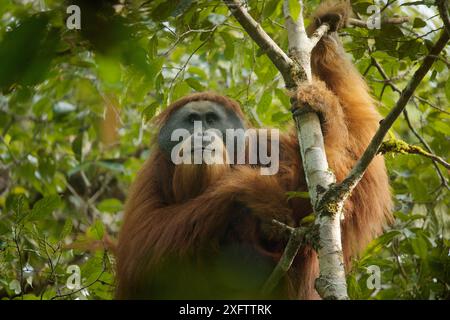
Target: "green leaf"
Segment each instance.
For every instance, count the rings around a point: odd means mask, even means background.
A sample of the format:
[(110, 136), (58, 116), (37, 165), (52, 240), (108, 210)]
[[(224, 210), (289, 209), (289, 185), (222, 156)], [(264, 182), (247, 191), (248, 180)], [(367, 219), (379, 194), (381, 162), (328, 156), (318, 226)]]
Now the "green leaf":
[(76, 158), (80, 163), (82, 160), (82, 154), (83, 136), (83, 132), (80, 132), (72, 143), (72, 150), (74, 153)]
[(277, 112), (272, 115), (272, 122), (277, 123), (283, 123), (292, 119), (292, 115), (290, 113), (282, 112)]
[(314, 222), (316, 218), (316, 217), (313, 212), (312, 214), (310, 214), (302, 218), (300, 223), (303, 225), (305, 224), (309, 224), (314, 223)]
[(24, 194), (10, 194), (6, 199), (5, 205), (7, 210), (7, 211), (11, 211), (15, 213), (16, 215), (21, 216), (26, 213), (27, 210), (28, 212), (28, 202)]
[(151, 79), (155, 79), (157, 76), (161, 71), (164, 64), (164, 58), (160, 57), (159, 57), (151, 60), (148, 66), (148, 71), (147, 76)]
[(208, 79), (207, 78), (207, 75), (205, 71), (199, 67), (193, 66), (188, 69), (188, 71), (189, 73), (194, 74), (200, 78), (204, 80)]
[(295, 198), (309, 199), (310, 197), (309, 192), (307, 191), (288, 191), (290, 192), (286, 192), (287, 197), (288, 195), (288, 200)]
[(282, 2), (283, 1), (275, 0), (270, 0), (265, 2), (265, 5), (263, 10), (262, 15), (263, 18), (267, 18), (272, 16), (277, 12), (277, 8)]
[(103, 239), (104, 233), (105, 232), (103, 223), (99, 220), (96, 220), (88, 229), (87, 233), (88, 237), (92, 239), (99, 240)]
[(188, 78), (184, 81), (186, 81), (190, 87), (197, 91), (201, 91), (205, 90), (204, 86), (201, 85), (199, 81), (194, 78)]
[(386, 232), (386, 233), (371, 242), (366, 249), (364, 254), (365, 256), (370, 255), (372, 255), (378, 252), (389, 243), (396, 237), (401, 234), (401, 232), (397, 230), (393, 230), (393, 231)]
[(417, 234), (416, 238), (411, 238), (410, 241), (412, 247), (414, 252), (422, 259), (426, 259), (426, 258), (428, 254), (428, 242), (421, 234)]
[(359, 2), (359, 1), (357, 2), (352, 4), (353, 9), (358, 13), (365, 15), (367, 15), (368, 14), (367, 9), (369, 6), (373, 5), (373, 3), (367, 2)]
[(157, 102), (153, 102), (152, 104), (144, 109), (143, 114), (144, 115), (146, 120), (151, 120), (155, 114), (157, 110), (158, 106), (159, 108), (159, 103)]
[(158, 44), (158, 38), (156, 34), (150, 39), (149, 44), (149, 57), (152, 58), (156, 57), (157, 56)]
[(174, 101), (186, 95), (191, 91), (189, 86), (186, 81), (181, 81), (176, 83), (173, 89), (173, 93), (172, 100)]
[(417, 17), (414, 20), (413, 24), (413, 28), (421, 28), (426, 26), (427, 25), (426, 22), (421, 19)]
[(300, 14), (300, 8), (301, 10), (300, 4), (298, 0), (289, 0), (289, 9), (290, 15), (294, 21), (297, 21)]
[(287, 94), (286, 90), (281, 90), (283, 89), (276, 88), (275, 90), (275, 94), (276, 96), (287, 110), (290, 110), (291, 106), (290, 99), (288, 95)]
[(270, 91), (265, 91), (262, 96), (257, 106), (257, 110), (258, 114), (264, 115), (268, 110), (271, 104), (272, 100), (272, 92)]
[(97, 55), (96, 60), (98, 67), (98, 71), (101, 79), (108, 84), (116, 84), (120, 82), (122, 73), (121, 67), (117, 60), (108, 57)]
[(64, 225), (60, 235), (60, 240), (62, 240), (66, 238), (71, 232), (73, 227), (73, 223), (71, 219), (69, 218), (67, 218)]
[(100, 167), (102, 167), (109, 170), (119, 172), (124, 172), (124, 167), (122, 163), (120, 163), (112, 161), (108, 161), (102, 160), (104, 161), (97, 161), (96, 164), (97, 165)]
[(59, 196), (57, 195), (50, 195), (52, 196), (47, 196), (41, 199), (35, 203), (32, 209), (31, 213), (31, 217), (34, 218), (43, 218), (49, 215), (56, 209), (61, 205), (61, 200)]
[(442, 121), (437, 121), (433, 123), (433, 129), (434, 129), (444, 134), (444, 135), (448, 135), (450, 131), (450, 124), (446, 122)]
[(234, 44), (234, 40), (232, 36), (229, 33), (223, 32), (222, 31), (221, 35), (224, 41), (225, 45), (224, 55), (225, 59), (230, 60), (232, 60), (234, 56), (235, 47)]
[(398, 49), (399, 55), (400, 58), (409, 57), (413, 60), (421, 50), (423, 46), (423, 42), (416, 40), (410, 40), (412, 41), (407, 41), (402, 43)]
[(101, 201), (97, 206), (98, 210), (105, 212), (114, 213), (122, 210), (123, 209), (123, 205), (121, 201), (117, 199), (113, 198), (109, 198), (111, 199), (106, 199)]

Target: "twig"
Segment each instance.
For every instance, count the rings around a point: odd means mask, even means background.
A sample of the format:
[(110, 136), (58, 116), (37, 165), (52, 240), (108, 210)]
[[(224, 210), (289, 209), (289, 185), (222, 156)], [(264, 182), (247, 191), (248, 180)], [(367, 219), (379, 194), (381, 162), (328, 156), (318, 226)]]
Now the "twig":
[(423, 103), (429, 106), (434, 109), (438, 110), (438, 111), (448, 115), (450, 115), (450, 112), (441, 108), (437, 106), (436, 106), (425, 99), (417, 95), (414, 95), (413, 97)]
[(208, 36), (189, 56), (186, 61), (176, 74), (174, 78), (171, 81), (169, 88), (169, 92), (171, 92), (174, 84), (176, 80), (181, 73), (181, 72), (185, 70), (186, 67), (196, 52), (206, 44), (211, 37), (214, 31), (217, 29), (218, 25), (217, 25), (212, 29), (215, 30), (211, 32)]
[[(410, 21), (410, 17), (394, 17), (390, 18), (385, 18), (381, 19), (381, 23), (384, 24), (402, 24)], [(349, 24), (353, 26), (367, 28), (367, 22), (363, 20), (352, 18), (349, 19)]]
[[(378, 62), (377, 60), (372, 57), (372, 65), (376, 67), (379, 72), (388, 85), (396, 92), (400, 94), (401, 94), (402, 91), (395, 85), (387, 75), (383, 68)], [(417, 95), (413, 95), (413, 98), (417, 99), (423, 103), (428, 105), (433, 108), (443, 113), (448, 114), (450, 115), (450, 112), (449, 112), (434, 105), (429, 102), (425, 99)], [(429, 57), (436, 58), (436, 60), (439, 56), (434, 55), (430, 54)]]
[(96, 283), (101, 281), (100, 279), (102, 275), (106, 272), (107, 267), (106, 264), (106, 260), (107, 252), (105, 249), (104, 254), (102, 259), (103, 265), (103, 266), (102, 270), (96, 278), (95, 280), (94, 280), (89, 284), (85, 286), (66, 294), (58, 295), (53, 296), (50, 300), (54, 300), (56, 299), (70, 296), (76, 293), (86, 289), (90, 287)]
[(268, 294), (273, 291), (278, 284), (281, 279), (291, 267), (293, 261), (297, 254), (302, 243), (307, 229), (305, 228), (290, 228), (291, 235), (280, 260), (280, 263), (278, 263), (272, 272), (268, 279), (264, 285), (262, 290), (263, 294)]
[(398, 0), (391, 0), (393, 1), (388, 0), (386, 4), (380, 11), (380, 13), (381, 13), (386, 10), (389, 6), (396, 2)]
[(450, 164), (440, 157), (433, 154), (424, 150), (420, 147), (409, 144), (401, 140), (391, 139), (390, 140), (383, 142), (380, 147), (378, 153), (385, 154), (391, 152), (401, 153), (408, 154), (417, 154), (422, 155), (431, 159), (443, 165), (446, 169), (450, 169)]
[(170, 54), (169, 53), (173, 51), (182, 40), (188, 35), (192, 33), (207, 33), (215, 31), (215, 28), (211, 28), (213, 29), (192, 29), (185, 32), (179, 35), (177, 35), (177, 39), (175, 41), (169, 48), (166, 52), (158, 54), (158, 56), (162, 56), (166, 57)]
[(93, 212), (94, 214), (98, 216), (100, 212), (99, 211), (95, 206), (94, 204), (89, 201), (87, 201), (81, 196), (78, 193), (73, 187), (70, 183), (66, 183), (66, 186), (73, 195), (81, 201), (84, 206), (84, 209), (83, 207), (86, 216), (90, 222), (92, 222), (88, 214), (88, 208), (90, 208)]
[(400, 254), (398, 250), (398, 240), (396, 239), (394, 239), (392, 243), (392, 251), (396, 259), (396, 261), (400, 271), (400, 273), (404, 279), (404, 280), (409, 281), (410, 278), (408, 276), (400, 260)]
[(267, 55), (281, 73), (286, 83), (291, 83), (290, 70), (293, 62), (250, 15), (240, 2), (236, 0), (223, 0), (233, 15), (250, 36)]

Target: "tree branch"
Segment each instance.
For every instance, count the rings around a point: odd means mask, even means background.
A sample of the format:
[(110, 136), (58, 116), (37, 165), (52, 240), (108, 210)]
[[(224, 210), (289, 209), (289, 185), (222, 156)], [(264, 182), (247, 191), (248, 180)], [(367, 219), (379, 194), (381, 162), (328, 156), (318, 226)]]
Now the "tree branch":
[(450, 164), (440, 157), (433, 154), (424, 150), (420, 147), (409, 144), (401, 140), (391, 139), (382, 143), (379, 149), (379, 153), (384, 154), (391, 152), (397, 153), (410, 154), (417, 154), (422, 155), (431, 159), (443, 165), (446, 169), (450, 169)]
[(303, 242), (304, 237), (306, 232), (306, 228), (292, 228), (290, 237), (279, 263), (278, 263), (273, 271), (264, 285), (262, 290), (263, 294), (268, 294), (273, 291), (278, 284), (281, 279), (291, 267), (293, 261), (297, 254), (299, 249)]
[[(381, 21), (382, 24), (402, 24), (410, 21), (410, 17), (394, 17), (392, 18), (382, 18)], [(367, 28), (367, 21), (362, 20), (353, 18), (349, 18), (349, 24), (353, 26), (358, 27)]]
[(283, 76), (285, 83), (290, 83), (290, 70), (293, 63), (292, 61), (284, 52), (252, 17), (238, 0), (223, 0), (235, 18), (256, 43), (266, 54)]
[(448, 35), (450, 36), (450, 18), (448, 12), (449, 9), (448, 4), (448, 0), (437, 0), (436, 3), (440, 15), (443, 22)]

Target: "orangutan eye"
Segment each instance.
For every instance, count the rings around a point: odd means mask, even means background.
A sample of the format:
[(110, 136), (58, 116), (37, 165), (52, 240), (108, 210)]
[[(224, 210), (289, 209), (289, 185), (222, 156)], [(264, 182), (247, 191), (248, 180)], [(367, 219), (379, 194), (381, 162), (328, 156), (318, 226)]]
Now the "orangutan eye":
[(198, 114), (194, 113), (190, 113), (187, 118), (187, 121), (190, 123), (194, 123), (196, 121), (201, 121), (200, 116)]
[(208, 113), (206, 116), (206, 122), (210, 124), (212, 124), (218, 121), (219, 120), (218, 116), (214, 113)]

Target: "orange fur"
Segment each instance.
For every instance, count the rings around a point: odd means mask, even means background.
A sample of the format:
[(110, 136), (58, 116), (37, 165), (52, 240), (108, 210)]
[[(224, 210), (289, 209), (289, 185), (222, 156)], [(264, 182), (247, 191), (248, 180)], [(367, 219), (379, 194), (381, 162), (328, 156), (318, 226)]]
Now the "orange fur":
[[(155, 145), (151, 159), (145, 163), (131, 189), (126, 206), (125, 218), (118, 242), (117, 255), (118, 298), (139, 298), (156, 296), (145, 287), (162, 277), (160, 273), (171, 259), (178, 261), (184, 257), (191, 259), (194, 266), (203, 265), (200, 258), (210, 259), (223, 250), (224, 244), (235, 242), (248, 244), (261, 255), (269, 258), (275, 263), (280, 256), (285, 245), (281, 240), (268, 242), (261, 237), (262, 229), (261, 222), (275, 218), (292, 224), (312, 212), (308, 199), (294, 199), (286, 201), (285, 192), (295, 190), (307, 191), (295, 129), (288, 133), (280, 135), (280, 168), (276, 176), (261, 176), (258, 168), (244, 165), (219, 167), (211, 171), (203, 166), (192, 168), (176, 168)], [(321, 39), (312, 56), (312, 67), (316, 78), (313, 84), (303, 85), (298, 89), (297, 98), (301, 101), (309, 104), (323, 115), (325, 136), (325, 146), (329, 164), (339, 182), (344, 178), (365, 149), (378, 126), (380, 116), (376, 111), (365, 82), (345, 55), (334, 34)], [(382, 156), (377, 156), (345, 205), (345, 217), (342, 227), (343, 246), (346, 266), (350, 266), (351, 258), (356, 256), (374, 236), (381, 234), (384, 223), (390, 220), (391, 199), (386, 171)], [(301, 249), (281, 288), (280, 297), (307, 299), (319, 298), (314, 288), (314, 280), (318, 275), (318, 262), (316, 254), (310, 247)], [(164, 124), (173, 112), (191, 101), (210, 100), (222, 104), (243, 118), (239, 105), (231, 99), (212, 93), (200, 93), (185, 97), (171, 105), (157, 118), (160, 125)], [(327, 14), (337, 12), (344, 21), (349, 15), (347, 1), (320, 6), (315, 19), (325, 18)], [(193, 272), (197, 269), (179, 266), (175, 273)], [(313, 23), (308, 32), (313, 32), (318, 23)], [(187, 296), (196, 297), (191, 291)]]

